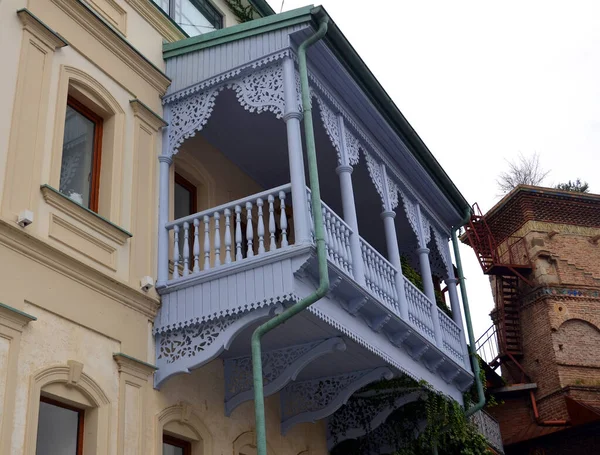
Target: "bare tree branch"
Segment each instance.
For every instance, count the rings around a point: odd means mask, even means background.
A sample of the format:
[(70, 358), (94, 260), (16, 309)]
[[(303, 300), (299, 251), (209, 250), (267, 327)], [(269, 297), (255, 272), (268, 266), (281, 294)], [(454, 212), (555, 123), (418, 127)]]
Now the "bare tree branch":
[(550, 172), (549, 170), (544, 170), (541, 166), (538, 153), (535, 153), (527, 158), (520, 153), (516, 161), (507, 161), (508, 165), (508, 171), (501, 173), (496, 181), (499, 188), (502, 194), (508, 193), (519, 184), (539, 186)]

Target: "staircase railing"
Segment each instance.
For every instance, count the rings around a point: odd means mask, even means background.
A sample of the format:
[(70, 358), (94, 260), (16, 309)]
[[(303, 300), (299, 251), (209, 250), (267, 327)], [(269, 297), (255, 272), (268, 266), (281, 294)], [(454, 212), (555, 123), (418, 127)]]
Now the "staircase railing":
[(499, 355), (499, 349), (497, 333), (497, 328), (495, 324), (494, 324), (485, 331), (476, 341), (475, 346), (477, 354), (489, 365), (494, 362)]

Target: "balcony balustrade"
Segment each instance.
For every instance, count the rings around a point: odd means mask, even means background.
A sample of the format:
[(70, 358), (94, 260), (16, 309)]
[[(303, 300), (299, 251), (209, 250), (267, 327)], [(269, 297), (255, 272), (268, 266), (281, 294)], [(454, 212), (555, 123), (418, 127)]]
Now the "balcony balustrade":
[[(166, 224), (166, 228), (171, 232), (170, 244), (172, 273), (168, 282), (169, 286), (199, 277), (210, 271), (220, 271), (226, 274), (227, 267), (263, 257), (293, 247), (295, 242), (290, 237), (288, 216), (293, 209), (290, 183), (175, 220)], [(464, 364), (464, 355), (461, 343), (461, 328), (409, 280), (403, 279), (404, 289), (398, 289), (398, 270), (365, 240), (360, 237), (360, 246), (364, 268), (364, 287), (373, 298), (397, 317), (402, 319), (400, 292), (404, 292), (408, 308), (408, 322), (413, 329), (432, 344), (436, 344), (434, 311), (438, 314), (443, 343), (438, 348), (460, 364)], [(328, 262), (347, 277), (358, 284), (354, 273), (350, 239), (353, 232), (346, 222), (322, 201), (326, 247)], [(307, 188), (307, 193), (310, 207), (310, 192)]]

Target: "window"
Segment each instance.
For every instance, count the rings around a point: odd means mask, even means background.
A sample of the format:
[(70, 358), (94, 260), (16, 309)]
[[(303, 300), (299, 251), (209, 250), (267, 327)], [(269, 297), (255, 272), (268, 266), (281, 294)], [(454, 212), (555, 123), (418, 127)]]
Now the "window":
[(98, 203), (100, 176), (102, 130), (102, 118), (97, 115), (73, 97), (68, 98), (64, 129), (64, 135), (60, 176), (60, 192), (93, 211), (98, 211)]
[(36, 450), (36, 455), (82, 455), (83, 449), (84, 411), (42, 396), (40, 402)]
[(177, 173), (175, 173), (174, 204), (174, 219), (178, 219), (195, 213), (197, 212), (197, 187)]
[(211, 4), (209, 0), (154, 0), (157, 5), (168, 15), (190, 36), (194, 36), (223, 28), (223, 17), (219, 11)]
[(163, 455), (191, 455), (191, 442), (183, 440), (167, 435), (163, 435)]

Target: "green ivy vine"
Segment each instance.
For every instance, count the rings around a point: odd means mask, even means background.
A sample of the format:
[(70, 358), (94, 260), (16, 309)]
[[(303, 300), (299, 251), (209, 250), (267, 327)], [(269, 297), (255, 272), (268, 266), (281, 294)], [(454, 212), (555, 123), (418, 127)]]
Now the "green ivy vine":
[[(362, 424), (366, 434), (361, 438), (343, 441), (331, 450), (331, 455), (364, 455), (375, 452), (383, 446), (392, 448), (390, 455), (430, 455), (435, 440), (440, 455), (484, 455), (489, 453), (487, 442), (477, 429), (465, 416), (465, 410), (455, 401), (438, 393), (425, 381), (418, 382), (407, 376), (384, 381), (367, 386), (353, 396), (345, 406), (349, 406), (354, 416)], [(370, 422), (367, 416), (369, 407), (381, 403), (393, 406), (397, 399), (409, 393), (420, 389), (425, 391), (418, 400), (407, 404), (392, 413), (386, 421), (386, 426), (379, 429), (375, 436), (370, 426)], [(335, 440), (344, 433), (344, 414), (338, 412), (330, 419), (330, 429)], [(473, 402), (471, 393), (467, 393), (465, 406), (470, 406)]]
[(242, 0), (225, 0), (225, 2), (229, 8), (241, 23), (250, 21), (254, 19), (254, 14), (256, 11), (253, 5), (249, 4), (246, 6), (243, 5)]

